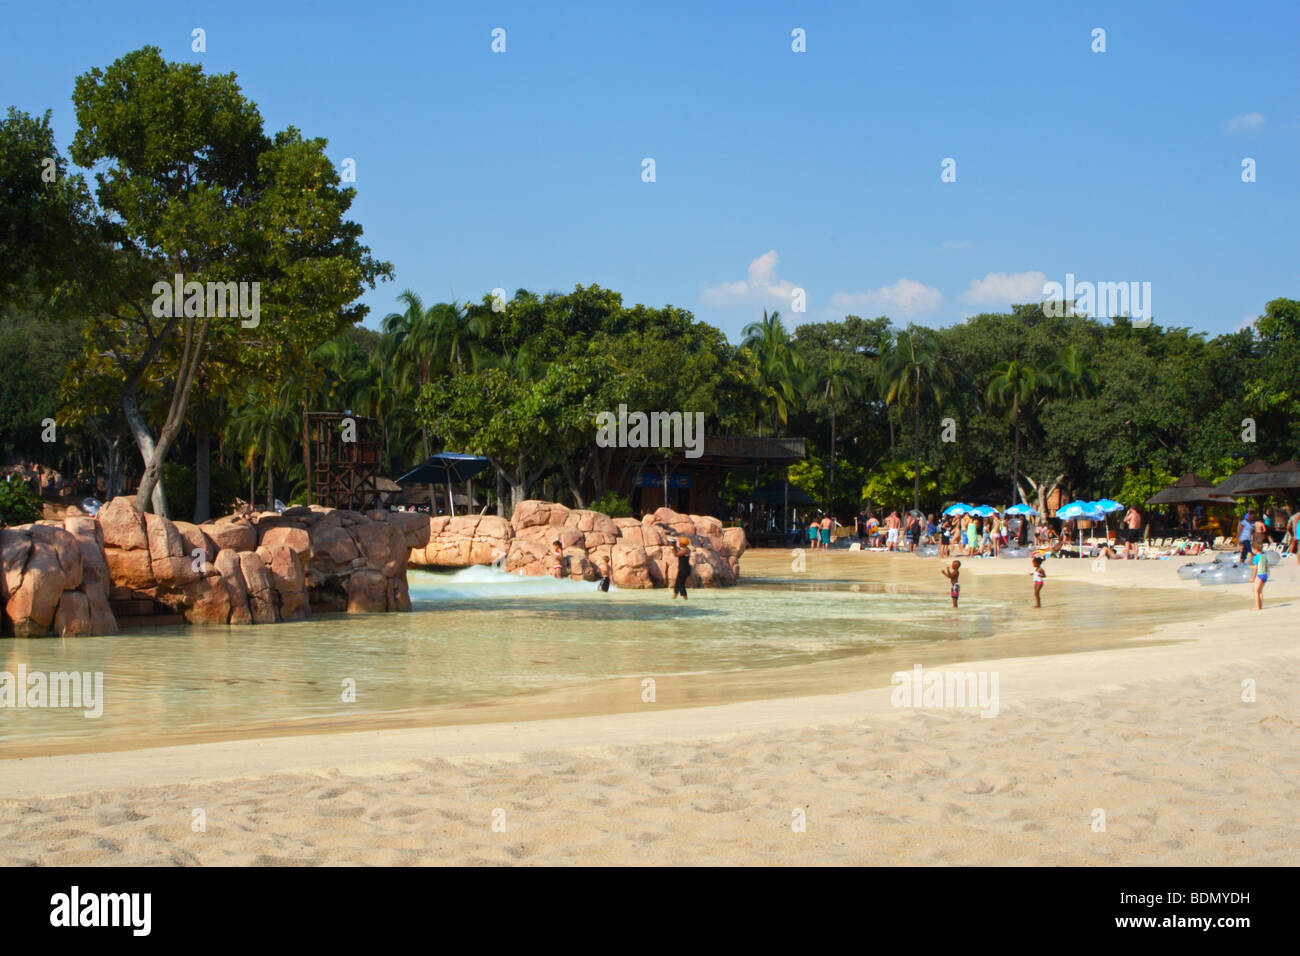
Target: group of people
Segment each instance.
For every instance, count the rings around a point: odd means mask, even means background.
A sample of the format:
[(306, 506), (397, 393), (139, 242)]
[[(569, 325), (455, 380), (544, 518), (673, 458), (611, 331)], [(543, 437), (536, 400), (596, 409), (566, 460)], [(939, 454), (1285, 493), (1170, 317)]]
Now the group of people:
[[(952, 607), (957, 609), (960, 595), (960, 586), (959, 581), (961, 564), (961, 560), (954, 560), (940, 569), (942, 575), (949, 580)], [(1030, 573), (1033, 580), (1033, 590), (1036, 608), (1041, 608), (1041, 594), (1046, 578), (1046, 572), (1043, 566), (1043, 558), (1039, 556), (1034, 556), (1031, 561), (1032, 569)]]

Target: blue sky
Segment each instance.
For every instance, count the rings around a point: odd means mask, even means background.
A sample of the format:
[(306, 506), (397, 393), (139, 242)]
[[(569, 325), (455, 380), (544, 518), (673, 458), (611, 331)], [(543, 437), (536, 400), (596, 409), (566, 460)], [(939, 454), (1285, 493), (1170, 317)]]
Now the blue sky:
[[(732, 339), (766, 307), (796, 321), (822, 321), (853, 313), (937, 325), (1039, 298), (1044, 281), (1150, 281), (1155, 321), (1219, 334), (1239, 327), (1275, 296), (1300, 297), (1300, 56), (1300, 4), (1273, 1), (1239, 7), (1198, 2), (1055, 4), (733, 4), (706, 10), (691, 2), (526, 4), (322, 3), (84, 3), (11, 5), (0, 47), (0, 106), (53, 111), (60, 147), (66, 151), (75, 128), (70, 98), (75, 76), (145, 44), (218, 72), (235, 71), (272, 132), (291, 124), (330, 141), (330, 157), (356, 159), (358, 197), (352, 210), (375, 254), (394, 263), (397, 279), (366, 295), (372, 327), (408, 286), (429, 300), (479, 298), (496, 287), (544, 292), (595, 283), (622, 292), (626, 301), (678, 305), (723, 328)], [(207, 53), (191, 52), (191, 29), (206, 30)], [(943, 159), (956, 160), (956, 183), (940, 182)], [(793, 29), (806, 30), (807, 53), (791, 51)], [(492, 53), (492, 29), (505, 29), (506, 53)], [(807, 312), (792, 312), (794, 287), (806, 290)], [(1092, 52), (1094, 27), (1106, 30), (1106, 53)], [(1257, 163), (1257, 182), (1243, 184), (1241, 162)], [(656, 182), (642, 182), (642, 160), (654, 159)]]

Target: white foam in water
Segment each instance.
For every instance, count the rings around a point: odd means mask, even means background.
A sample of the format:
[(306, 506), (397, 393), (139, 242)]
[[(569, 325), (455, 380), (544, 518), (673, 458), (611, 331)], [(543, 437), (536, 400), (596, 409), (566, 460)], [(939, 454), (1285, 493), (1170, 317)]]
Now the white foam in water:
[(595, 591), (597, 583), (554, 578), (549, 576), (529, 576), (513, 574), (491, 566), (473, 566), (450, 573), (410, 570), (407, 575), (412, 600), (457, 600), (547, 595), (576, 597)]

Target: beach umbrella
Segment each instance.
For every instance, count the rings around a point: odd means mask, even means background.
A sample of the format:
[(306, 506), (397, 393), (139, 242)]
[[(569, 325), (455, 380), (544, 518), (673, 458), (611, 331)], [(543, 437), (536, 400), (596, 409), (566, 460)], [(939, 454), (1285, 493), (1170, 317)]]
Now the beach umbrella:
[(990, 517), (999, 513), (996, 509), (988, 505), (981, 505), (971, 509), (970, 513), (979, 517)]
[[(1104, 520), (1106, 512), (1095, 503), (1081, 500), (1076, 500), (1064, 506), (1056, 512), (1056, 517), (1065, 520), (1077, 520), (1081, 519), (1094, 520)], [(1079, 548), (1082, 553), (1082, 529), (1079, 528)]]
[(432, 456), (414, 469), (395, 480), (399, 485), (422, 484), (443, 484), (447, 487), (450, 510), (454, 516), (454, 502), (452, 498), (451, 485), (468, 481), (489, 467), (488, 458), (458, 453), (443, 452)]
[(960, 516), (968, 514), (972, 510), (972, 506), (960, 503), (948, 507), (943, 512), (943, 516)]
[(1190, 471), (1177, 481), (1157, 493), (1146, 501), (1146, 505), (1232, 505), (1236, 502), (1230, 497), (1215, 495), (1213, 483)]
[(1124, 510), (1124, 505), (1112, 499), (1104, 498), (1092, 503), (1107, 513), (1110, 513)]
[(1004, 512), (1008, 515), (1027, 516), (1037, 515), (1037, 511), (1032, 506), (1025, 504), (1018, 504), (1010, 507)]
[(1239, 469), (1226, 479), (1213, 488), (1213, 494), (1218, 496), (1249, 497), (1249, 492), (1245, 491), (1242, 486), (1248, 484), (1254, 476), (1266, 475), (1273, 470), (1272, 466), (1261, 460), (1257, 460)]

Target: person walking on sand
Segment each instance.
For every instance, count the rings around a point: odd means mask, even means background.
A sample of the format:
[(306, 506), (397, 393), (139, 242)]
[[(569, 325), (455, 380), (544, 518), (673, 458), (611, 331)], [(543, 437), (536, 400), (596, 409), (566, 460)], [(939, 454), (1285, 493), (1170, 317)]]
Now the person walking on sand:
[(807, 531), (810, 550), (816, 550), (819, 536), (819, 524), (814, 517), (810, 522)]
[(1300, 509), (1297, 509), (1290, 517), (1287, 527), (1287, 532), (1290, 537), (1290, 547), (1291, 553), (1295, 555), (1297, 560), (1297, 564), (1300, 564)]
[(1033, 567), (1032, 574), (1034, 586), (1034, 595), (1037, 608), (1041, 608), (1041, 592), (1045, 579), (1046, 575), (1042, 566), (1043, 558), (1036, 556), (1032, 560)]
[(940, 569), (942, 574), (950, 581), (950, 592), (953, 608), (957, 608), (960, 591), (960, 586), (958, 582), (961, 564), (960, 560), (954, 560), (947, 566)]
[(1250, 559), (1251, 545), (1253, 534), (1253, 524), (1251, 511), (1247, 510), (1239, 523), (1238, 530), (1238, 542), (1240, 546), (1239, 561), (1245, 563)]
[(1262, 610), (1262, 590), (1268, 579), (1269, 566), (1268, 557), (1263, 551), (1263, 545), (1256, 543), (1252, 545), (1253, 554), (1252, 565), (1253, 563), (1252, 577), (1254, 596), (1254, 610)]
[(687, 597), (686, 583), (691, 571), (691, 550), (689, 540), (686, 536), (680, 536), (673, 548), (673, 554), (677, 559), (677, 567), (673, 593), (674, 601), (679, 594), (685, 601)]

